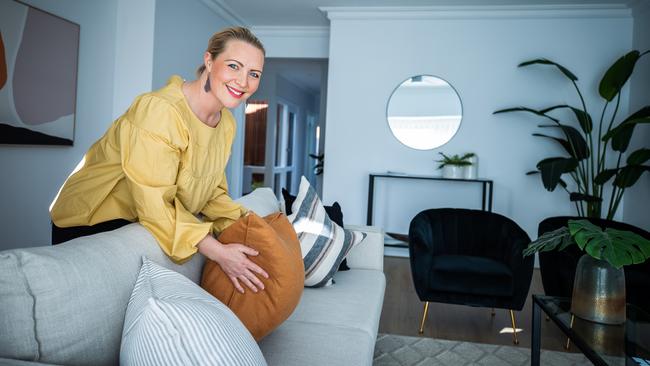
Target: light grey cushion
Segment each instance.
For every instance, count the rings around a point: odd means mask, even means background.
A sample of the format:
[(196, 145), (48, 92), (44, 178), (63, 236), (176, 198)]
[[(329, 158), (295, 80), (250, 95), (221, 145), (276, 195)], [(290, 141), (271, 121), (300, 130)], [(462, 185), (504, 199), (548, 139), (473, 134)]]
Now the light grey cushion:
[(300, 183), (299, 191), (292, 205), (292, 214), (287, 217), (291, 222), (300, 242), (305, 271), (305, 287), (321, 287), (330, 283), (340, 264), (351, 249), (365, 238), (366, 234), (362, 232), (344, 229), (329, 218), (320, 199), (305, 177), (303, 176)]
[(258, 216), (263, 217), (275, 212), (280, 211), (280, 204), (277, 199), (271, 188), (265, 187), (255, 189), (253, 192), (234, 200), (246, 208), (255, 212)]
[(119, 348), (125, 311), (134, 284), (139, 272), (143, 255), (190, 278), (194, 283), (199, 281), (204, 258), (198, 254), (183, 265), (177, 265), (170, 261), (147, 230), (138, 224), (132, 224), (113, 231), (75, 239), (57, 246), (11, 250), (0, 252), (0, 357), (69, 365), (115, 365), (119, 359)]
[(164, 268), (144, 257), (141, 270), (133, 290), (127, 309), (122, 336), (120, 359), (120, 365), (150, 365), (154, 366), (199, 365), (267, 365), (261, 352), (253, 337), (230, 309), (197, 285), (178, 273)]
[(348, 271), (337, 272), (334, 278), (336, 285), (315, 289), (305, 288), (301, 301), (289, 319), (291, 321), (300, 321), (315, 324), (322, 324), (334, 327), (347, 327), (356, 328), (367, 333), (369, 337), (375, 337), (377, 333), (383, 301), (385, 286), (385, 277), (382, 272), (369, 270), (358, 270), (352, 269)]
[(359, 329), (305, 322), (300, 322), (288, 320), (261, 341), (260, 346), (269, 366), (306, 365), (352, 365), (356, 366), (371, 365), (374, 352), (375, 336), (370, 336), (364, 331)]

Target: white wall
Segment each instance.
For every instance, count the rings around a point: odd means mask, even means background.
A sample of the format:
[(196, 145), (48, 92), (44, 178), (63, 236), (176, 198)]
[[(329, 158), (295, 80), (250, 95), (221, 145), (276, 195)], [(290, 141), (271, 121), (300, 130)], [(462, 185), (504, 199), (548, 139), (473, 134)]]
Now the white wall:
[(188, 1), (166, 0), (156, 0), (154, 52), (153, 79), (153, 88), (157, 89), (165, 85), (171, 75), (179, 75), (187, 80), (195, 80), (195, 70), (203, 63), (203, 55), (206, 50), (209, 38), (216, 32), (225, 27), (234, 25), (231, 21), (219, 16), (203, 2), (198, 0)]
[(115, 87), (113, 91), (113, 119), (117, 118), (123, 114), (137, 95), (150, 91), (152, 87), (152, 69), (154, 61), (153, 49), (154, 45), (154, 29), (156, 0), (141, 0), (137, 1), (125, 0), (117, 0), (117, 21), (115, 33), (115, 64), (114, 79)]
[[(0, 223), (2, 231), (0, 242), (0, 250), (19, 247), (50, 245), (50, 229), (49, 206), (60, 186), (76, 165), (90, 145), (101, 135), (112, 121), (115, 59), (117, 1), (87, 1), (63, 0), (59, 1), (29, 0), (29, 4), (67, 19), (80, 25), (80, 41), (76, 107), (74, 146), (70, 147), (37, 146), (19, 145), (0, 145), (0, 170), (2, 174), (0, 194)], [(42, 62), (47, 62), (46, 54)]]
[[(635, 185), (627, 190), (624, 197), (625, 203), (623, 216), (625, 222), (632, 224), (650, 231), (650, 172), (646, 172)], [(638, 62), (631, 80), (630, 112), (634, 112), (645, 106), (650, 105), (650, 54), (647, 54)], [(642, 51), (650, 50), (650, 6), (647, 1), (644, 6), (634, 10), (634, 41), (633, 48)], [(650, 148), (650, 125), (639, 125), (635, 130), (634, 137), (628, 150), (630, 152), (634, 151), (639, 148)], [(650, 166), (650, 161), (645, 163)]]
[[(479, 155), (479, 176), (494, 180), (494, 211), (513, 218), (534, 238), (538, 224), (544, 217), (574, 213), (564, 191), (546, 192), (538, 177), (524, 176), (540, 159), (563, 153), (560, 148), (549, 142), (530, 136), (539, 120), (525, 115), (492, 115), (493, 111), (504, 107), (523, 105), (542, 107), (558, 103), (578, 104), (578, 100), (570, 84), (547, 68), (517, 69), (518, 62), (543, 56), (557, 61), (576, 73), (592, 115), (597, 116), (601, 104), (596, 92), (598, 79), (607, 66), (632, 46), (632, 21), (629, 10), (621, 8), (586, 10), (546, 9), (540, 11), (526, 10), (420, 12), (346, 12), (330, 9), (330, 42), (325, 173), (323, 194), (325, 202), (340, 201), (348, 224), (365, 223), (369, 173), (391, 170), (417, 174), (433, 174), (438, 151), (453, 153), (473, 151)], [(459, 131), (449, 143), (434, 151), (418, 151), (405, 147), (391, 135), (385, 118), (386, 104), (394, 88), (408, 77), (417, 74), (427, 74), (441, 76), (458, 91), (463, 104), (463, 119)], [(390, 231), (407, 232), (409, 220), (421, 209), (444, 206), (480, 208), (480, 189), (469, 185), (395, 180), (377, 186), (375, 222)], [(624, 98), (621, 113), (626, 113), (628, 99)]]

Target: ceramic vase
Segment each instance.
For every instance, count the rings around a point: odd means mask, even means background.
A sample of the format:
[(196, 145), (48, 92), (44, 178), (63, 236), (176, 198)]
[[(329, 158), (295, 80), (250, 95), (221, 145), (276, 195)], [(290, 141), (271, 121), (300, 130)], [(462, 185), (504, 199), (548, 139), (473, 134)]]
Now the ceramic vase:
[(466, 179), (477, 179), (478, 177), (478, 157), (475, 155), (467, 159), (471, 163), (471, 165), (463, 166), (463, 178)]
[(448, 165), (450, 164), (443, 166), (442, 171), (442, 177), (445, 178), (456, 179), (463, 178), (463, 168), (462, 166), (454, 165)]
[(579, 260), (576, 268), (571, 305), (571, 312), (576, 316), (594, 322), (605, 324), (621, 324), (625, 322), (626, 316), (625, 276), (623, 268), (618, 269), (614, 267), (607, 261), (594, 258), (588, 254), (584, 254)]

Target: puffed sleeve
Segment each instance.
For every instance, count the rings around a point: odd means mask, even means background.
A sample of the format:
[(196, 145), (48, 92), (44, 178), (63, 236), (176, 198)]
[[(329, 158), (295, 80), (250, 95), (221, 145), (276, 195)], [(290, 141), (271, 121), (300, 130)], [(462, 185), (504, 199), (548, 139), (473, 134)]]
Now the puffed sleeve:
[(120, 137), (121, 163), (140, 223), (152, 233), (165, 253), (175, 262), (181, 263), (190, 258), (197, 250), (196, 246), (211, 230), (211, 223), (201, 221), (185, 208), (176, 196), (177, 189), (176, 182), (183, 143), (182, 129), (179, 128), (179, 114), (166, 102), (149, 97), (136, 102), (128, 113), (128, 117), (120, 127)]
[(212, 223), (212, 229), (215, 234), (218, 234), (243, 215), (245, 215), (248, 210), (238, 203), (234, 202), (228, 193), (228, 189), (226, 177), (224, 173), (221, 183), (215, 188), (213, 196), (203, 209), (202, 214), (206, 216)]

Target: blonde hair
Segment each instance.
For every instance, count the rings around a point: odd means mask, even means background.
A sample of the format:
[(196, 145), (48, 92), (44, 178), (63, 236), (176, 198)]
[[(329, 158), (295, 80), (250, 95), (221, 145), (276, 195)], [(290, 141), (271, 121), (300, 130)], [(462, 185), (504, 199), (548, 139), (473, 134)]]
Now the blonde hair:
[[(259, 49), (265, 56), (265, 50), (263, 45), (259, 39), (248, 29), (243, 27), (228, 27), (212, 35), (208, 43), (206, 51), (211, 54), (211, 59), (213, 60), (221, 53), (225, 50), (228, 41), (235, 40), (243, 41)], [(205, 69), (205, 64), (201, 64), (196, 72), (199, 78)]]

